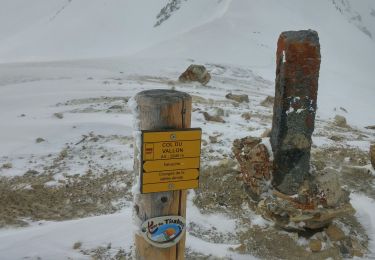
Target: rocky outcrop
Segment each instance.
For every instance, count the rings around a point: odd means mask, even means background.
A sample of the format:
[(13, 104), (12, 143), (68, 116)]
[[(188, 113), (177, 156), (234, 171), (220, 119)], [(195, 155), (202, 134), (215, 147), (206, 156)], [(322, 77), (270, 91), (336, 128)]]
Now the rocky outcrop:
[(190, 65), (185, 72), (180, 75), (179, 80), (181, 82), (191, 82), (195, 81), (199, 82), (203, 85), (205, 85), (210, 81), (211, 77), (211, 76), (204, 66), (202, 65)]
[(171, 15), (181, 8), (182, 2), (181, 0), (169, 0), (167, 4), (161, 9), (156, 18), (157, 18), (157, 20), (153, 27), (155, 27), (159, 26), (171, 17)]

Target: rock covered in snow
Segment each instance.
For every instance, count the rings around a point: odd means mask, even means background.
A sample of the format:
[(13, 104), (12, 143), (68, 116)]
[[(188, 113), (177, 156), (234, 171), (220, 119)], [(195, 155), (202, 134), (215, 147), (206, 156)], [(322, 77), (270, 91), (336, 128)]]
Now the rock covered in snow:
[(203, 112), (203, 115), (206, 121), (211, 121), (216, 122), (225, 123), (225, 121), (221, 116), (217, 115), (211, 115), (206, 112)]
[(347, 127), (347, 122), (345, 117), (340, 115), (336, 115), (334, 119), (334, 122), (336, 126), (343, 127)]
[(190, 82), (195, 81), (199, 82), (203, 85), (205, 85), (210, 81), (211, 77), (210, 73), (209, 73), (203, 65), (196, 65), (192, 64), (187, 68), (185, 72), (184, 72), (180, 75), (179, 80), (181, 82)]
[(237, 95), (230, 93), (225, 96), (228, 99), (233, 100), (239, 103), (246, 102), (244, 103), (249, 103), (249, 99), (248, 95), (244, 94), (240, 95)]

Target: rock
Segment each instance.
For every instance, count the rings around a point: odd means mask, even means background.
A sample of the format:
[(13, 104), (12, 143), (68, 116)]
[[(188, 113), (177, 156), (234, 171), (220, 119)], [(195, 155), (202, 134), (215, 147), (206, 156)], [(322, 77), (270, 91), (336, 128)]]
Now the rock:
[(339, 109), (346, 113), (348, 113), (348, 112), (345, 108), (341, 107), (339, 107)]
[(246, 120), (250, 120), (251, 118), (251, 113), (250, 112), (246, 112), (244, 113), (240, 116)]
[(203, 85), (206, 85), (209, 81), (211, 79), (211, 75), (209, 73), (203, 65), (196, 65), (192, 64), (194, 65), (190, 65), (185, 72), (180, 75), (179, 80), (181, 82), (190, 82), (195, 81), (199, 82)]
[(345, 117), (344, 116), (336, 115), (334, 119), (334, 123), (336, 126), (343, 127), (347, 127), (347, 122)]
[(322, 247), (322, 242), (320, 240), (316, 239), (311, 239), (309, 243), (309, 247), (312, 252), (317, 252), (321, 251)]
[(375, 169), (375, 144), (372, 144), (370, 147), (370, 157), (371, 163), (373, 168)]
[(275, 98), (271, 96), (268, 96), (259, 104), (265, 107), (271, 107), (275, 104), (274, 103)]
[(317, 193), (319, 196), (320, 202), (323, 206), (328, 207), (337, 207), (340, 203), (344, 202), (349, 201), (348, 194), (343, 191), (340, 184), (338, 175), (334, 172), (326, 172), (326, 173), (318, 175), (315, 180), (316, 185), (318, 190)]
[(272, 194), (269, 194), (262, 199), (258, 204), (258, 209), (263, 217), (276, 223), (280, 227), (289, 230), (313, 230), (320, 229), (329, 225), (333, 220), (345, 216), (352, 215), (356, 212), (349, 203), (343, 204), (335, 208), (326, 208), (314, 205), (314, 203), (300, 203), (296, 197), (283, 194), (275, 190), (273, 190)]
[(28, 170), (28, 172), (27, 170), (25, 174), (28, 175), (37, 175), (40, 173), (38, 171), (34, 170)]
[(211, 143), (217, 143), (218, 141), (216, 136), (209, 136), (209, 139)]
[(339, 142), (344, 140), (344, 137), (343, 136), (333, 135), (328, 138), (336, 142)]
[(13, 167), (12, 163), (8, 162), (9, 163), (4, 163), (2, 166), (3, 169), (11, 169)]
[(75, 242), (73, 246), (73, 249), (76, 250), (80, 249), (82, 245), (82, 243), (80, 242)]
[(110, 107), (107, 109), (120, 110), (124, 108), (122, 105), (121, 105), (114, 105)]
[(310, 30), (303, 31), (293, 31), (283, 32), (279, 37), (277, 49), (277, 73), (275, 81), (276, 85), (273, 120), (271, 136), (271, 143), (274, 156), (273, 168), (274, 172), (274, 176), (273, 183), (278, 190), (285, 194), (293, 195), (298, 192), (299, 187), (310, 174), (310, 162), (311, 136), (314, 130), (315, 118), (317, 106), (317, 98), (319, 71), (321, 58), (320, 53), (320, 46), (317, 32)]
[(228, 99), (233, 100), (239, 103), (240, 103), (244, 102), (249, 103), (249, 99), (248, 95), (245, 94), (241, 95), (235, 95), (231, 93), (230, 93), (225, 96)]
[(45, 142), (45, 139), (44, 139), (40, 137), (39, 137), (35, 140), (36, 142), (37, 143)]
[(345, 241), (340, 241), (342, 242), (338, 243), (338, 247), (342, 256), (346, 258), (352, 257), (351, 252), (352, 251), (350, 245)]
[(261, 143), (262, 139), (254, 137), (247, 137), (240, 139), (236, 139), (233, 144), (232, 150), (238, 162), (239, 162), (243, 181), (247, 186), (251, 196), (255, 200), (259, 200), (262, 193), (267, 192), (269, 188), (269, 184), (271, 179), (271, 164), (268, 151), (265, 145)]
[(364, 128), (368, 129), (375, 130), (375, 125), (370, 125), (372, 126), (367, 126)]
[(326, 231), (326, 233), (328, 236), (332, 241), (340, 241), (344, 239), (345, 239), (345, 233), (339, 228), (336, 225), (332, 224), (330, 225), (329, 225)]
[(62, 118), (64, 117), (62, 113), (55, 113), (53, 114), (56, 118), (60, 119), (64, 119)]
[(351, 242), (352, 252), (353, 256), (359, 257), (363, 257), (365, 252), (365, 249), (363, 247), (356, 239), (352, 239)]
[(239, 245), (239, 246), (232, 248), (231, 246), (230, 250), (233, 251), (237, 252), (241, 254), (245, 254), (246, 252), (246, 245), (242, 243), (242, 244)]
[(271, 133), (271, 129), (268, 128), (262, 133), (261, 138), (265, 138), (270, 137)]
[(216, 116), (224, 116), (225, 114), (224, 110), (221, 108), (216, 108)]
[(225, 120), (220, 116), (214, 116), (210, 115), (206, 112), (203, 112), (204, 117), (206, 121), (212, 121), (216, 122), (225, 123)]

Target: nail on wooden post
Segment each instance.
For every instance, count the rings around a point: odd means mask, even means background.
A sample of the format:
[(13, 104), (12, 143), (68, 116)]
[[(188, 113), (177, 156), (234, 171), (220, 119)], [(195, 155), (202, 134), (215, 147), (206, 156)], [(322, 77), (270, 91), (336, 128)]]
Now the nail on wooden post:
[[(149, 90), (138, 93), (135, 98), (137, 105), (138, 116), (140, 121), (140, 130), (182, 129), (185, 128), (190, 128), (191, 122), (192, 99), (190, 95), (186, 93), (172, 90), (157, 90)], [(176, 191), (142, 194), (137, 194), (134, 199), (135, 215), (142, 221), (155, 217), (169, 215), (177, 215), (186, 217), (186, 206), (187, 190)], [(148, 260), (149, 259), (161, 260), (166, 259), (176, 259), (180, 260), (184, 259), (185, 243), (185, 234), (178, 244), (172, 247), (164, 249), (155, 247), (147, 243), (142, 236), (135, 234), (136, 259)], [(141, 162), (135, 162), (135, 178), (140, 178), (140, 168)]]

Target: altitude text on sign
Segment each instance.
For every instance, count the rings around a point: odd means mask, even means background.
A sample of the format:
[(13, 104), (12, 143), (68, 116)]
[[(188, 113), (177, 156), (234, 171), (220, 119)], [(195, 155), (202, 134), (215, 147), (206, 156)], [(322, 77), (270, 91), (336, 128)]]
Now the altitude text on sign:
[(200, 163), (201, 141), (201, 129), (182, 129), (184, 130), (162, 131), (142, 131), (142, 159), (141, 192), (146, 193), (197, 188), (198, 184)]

